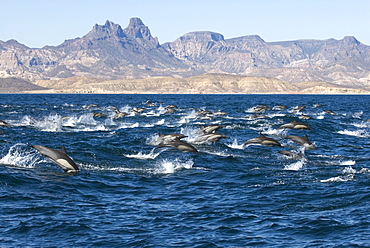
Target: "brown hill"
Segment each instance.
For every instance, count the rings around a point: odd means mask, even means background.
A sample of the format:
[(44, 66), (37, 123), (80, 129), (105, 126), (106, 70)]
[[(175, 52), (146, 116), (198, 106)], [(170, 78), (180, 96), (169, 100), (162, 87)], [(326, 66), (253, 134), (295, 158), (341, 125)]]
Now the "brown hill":
[(34, 82), (37, 86), (50, 89), (49, 90), (33, 91), (31, 92), (48, 93), (121, 93), (138, 94), (142, 93), (169, 94), (259, 94), (263, 93), (268, 94), (290, 94), (294, 93), (311, 94), (370, 94), (370, 92), (365, 90), (354, 88), (340, 86), (324, 82), (309, 82), (292, 84), (278, 79), (271, 78), (242, 76), (238, 75), (216, 74), (205, 74), (186, 78), (160, 77), (153, 77), (142, 79), (130, 79), (110, 80), (96, 79), (84, 77), (74, 77), (57, 80), (41, 80)]
[(49, 90), (47, 89), (31, 83), (29, 81), (17, 78), (0, 78), (0, 93), (18, 93), (24, 91), (44, 90)]

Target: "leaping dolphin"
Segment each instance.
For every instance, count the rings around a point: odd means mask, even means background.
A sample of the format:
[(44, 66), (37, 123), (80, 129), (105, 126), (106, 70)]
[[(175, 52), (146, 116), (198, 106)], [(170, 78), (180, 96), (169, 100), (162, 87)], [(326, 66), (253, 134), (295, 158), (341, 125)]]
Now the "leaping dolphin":
[(301, 122), (293, 121), (292, 122), (285, 124), (281, 125), (278, 129), (286, 129), (284, 128), (293, 129), (297, 129), (299, 130), (306, 129), (313, 130), (309, 127), (310, 126), (306, 124)]
[(80, 171), (78, 167), (71, 158), (67, 155), (65, 147), (63, 145), (61, 150), (57, 150), (39, 145), (32, 145), (33, 148), (37, 150), (40, 154), (49, 158), (50, 159), (59, 166), (66, 172), (69, 173), (74, 172), (78, 172)]
[(207, 126), (199, 125), (200, 131), (199, 129), (197, 133), (201, 133), (206, 134), (214, 133), (219, 129), (224, 128), (224, 126), (218, 124), (215, 124)]
[(304, 147), (309, 150), (313, 150), (317, 149), (317, 147), (309, 141), (307, 134), (306, 135), (302, 137), (300, 136), (290, 135), (285, 137), (285, 139), (289, 139), (298, 144)]
[(219, 133), (213, 132), (215, 133), (210, 133), (206, 134), (206, 133), (198, 137), (194, 140), (194, 143), (200, 144), (209, 143), (214, 143), (219, 141), (220, 139), (225, 138), (231, 138), (221, 133)]
[(257, 144), (269, 146), (277, 146), (281, 147), (281, 145), (277, 140), (270, 138), (269, 138), (265, 136), (261, 133), (260, 132), (260, 136), (255, 138), (253, 138), (245, 142), (244, 145), (251, 144)]
[(179, 150), (183, 152), (193, 152), (198, 154), (199, 153), (196, 148), (191, 145), (190, 144), (180, 140), (178, 138), (171, 141), (165, 142), (167, 143), (162, 143), (158, 145), (158, 148), (167, 147), (171, 147)]

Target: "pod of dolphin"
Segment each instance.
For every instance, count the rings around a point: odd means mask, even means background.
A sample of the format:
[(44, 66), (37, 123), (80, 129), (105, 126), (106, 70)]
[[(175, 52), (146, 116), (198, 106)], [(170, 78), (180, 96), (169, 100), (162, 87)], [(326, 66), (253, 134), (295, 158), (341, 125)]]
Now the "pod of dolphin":
[[(48, 158), (68, 173), (75, 173), (80, 171), (80, 169), (77, 165), (67, 154), (66, 150), (63, 145), (61, 150), (58, 150), (39, 145), (31, 145), (31, 147), (38, 151), (42, 155)], [(159, 133), (157, 139), (151, 143), (159, 148), (163, 148), (167, 147), (176, 149), (184, 153), (191, 152), (196, 154), (200, 154), (198, 150), (191, 144), (183, 140), (183, 139), (189, 136), (179, 133), (175, 133), (165, 134)], [(196, 144), (214, 143), (231, 137), (229, 137), (217, 131), (225, 127), (217, 123), (210, 125), (199, 125), (198, 135), (193, 142)], [(254, 144), (272, 147), (272, 146), (283, 147), (280, 142), (261, 133), (256, 137), (248, 140), (242, 145), (244, 146)], [(311, 142), (306, 134), (305, 136), (288, 135), (285, 138), (301, 146), (307, 150), (314, 150), (318, 148)], [(310, 126), (307, 124), (293, 120), (289, 123), (282, 124), (278, 129), (307, 130), (312, 130)], [(227, 113), (221, 111), (213, 113), (210, 111), (202, 110), (197, 113), (197, 118), (205, 120), (213, 119), (211, 116), (220, 115), (227, 115)], [(115, 112), (113, 119), (123, 118), (129, 115), (129, 113), (121, 112), (116, 106), (110, 106), (107, 108)], [(284, 150), (278, 152), (290, 158), (302, 158), (303, 156), (302, 152), (293, 152)], [(254, 108), (254, 113), (262, 113), (267, 110), (271, 110), (267, 105), (259, 105)], [(177, 106), (175, 105), (169, 105), (165, 107), (165, 114), (171, 114), (176, 112)], [(106, 117), (103, 113), (93, 111), (93, 116), (97, 118)], [(135, 113), (141, 113), (145, 111), (145, 108), (135, 108), (131, 111)], [(276, 105), (272, 110), (282, 110), (286, 109), (286, 106), (280, 105)], [(306, 106), (299, 106), (292, 110), (296, 113), (303, 110)], [(91, 104), (83, 107), (87, 109), (94, 108), (101, 108), (95, 104)], [(266, 118), (266, 116), (260, 114), (256, 114), (252, 116), (253, 119), (262, 118)], [(10, 125), (4, 121), (0, 121), (0, 126), (5, 127), (9, 127)], [(328, 110), (330, 111), (325, 110), (327, 114), (335, 115), (334, 111)], [(152, 102), (148, 101), (146, 106), (155, 106)], [(299, 119), (309, 119), (309, 116), (305, 116)], [(322, 104), (317, 104), (313, 106), (318, 108)]]

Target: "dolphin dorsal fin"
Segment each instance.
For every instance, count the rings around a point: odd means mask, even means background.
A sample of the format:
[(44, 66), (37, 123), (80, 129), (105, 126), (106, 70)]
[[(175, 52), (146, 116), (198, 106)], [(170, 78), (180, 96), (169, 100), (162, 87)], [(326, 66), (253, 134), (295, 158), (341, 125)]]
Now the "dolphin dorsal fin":
[(64, 146), (62, 146), (61, 151), (65, 154), (67, 154), (66, 150)]

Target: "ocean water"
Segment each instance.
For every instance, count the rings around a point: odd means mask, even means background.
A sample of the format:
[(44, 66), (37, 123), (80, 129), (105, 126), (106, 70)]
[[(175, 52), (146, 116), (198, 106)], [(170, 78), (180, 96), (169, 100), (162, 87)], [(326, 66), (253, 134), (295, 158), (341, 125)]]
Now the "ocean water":
[[(0, 200), (0, 247), (7, 247), (370, 247), (370, 225), (370, 121), (370, 96), (285, 95), (10, 95), (0, 95), (0, 120), (6, 121), (11, 127), (0, 127)], [(82, 170), (78, 173), (66, 173), (49, 159), (39, 154), (31, 145), (41, 145), (56, 149), (65, 146), (69, 155)], [(188, 136), (183, 140), (194, 146), (200, 153), (185, 153), (173, 148), (158, 148), (155, 144), (158, 134), (182, 133)], [(221, 124), (223, 128), (216, 131), (229, 136), (215, 143), (196, 143), (200, 125)], [(254, 144), (243, 145), (247, 140), (257, 137), (261, 133), (280, 142), (282, 147), (271, 147)], [(318, 149), (309, 151), (284, 137), (288, 135), (307, 135)], [(312, 130), (278, 129), (279, 125), (298, 120), (309, 125)], [(255, 107), (263, 103), (271, 108), (278, 105), (285, 105), (287, 109), (279, 110), (270, 109), (256, 114)], [(288, 158), (278, 152), (284, 150), (301, 153), (302, 157)], [(113, 106), (130, 115), (114, 120)], [(200, 116), (202, 109), (213, 112), (222, 111), (227, 115)], [(165, 108), (169, 103), (177, 106), (176, 112), (167, 115)], [(93, 112), (104, 113), (106, 117), (94, 117)], [(306, 120), (298, 119), (303, 114), (313, 118)], [(302, 111), (294, 111), (296, 106), (306, 106)], [(139, 108), (146, 108), (142, 113), (133, 112)], [(334, 110), (334, 116), (324, 110)], [(154, 103), (148, 107), (147, 101)]]

